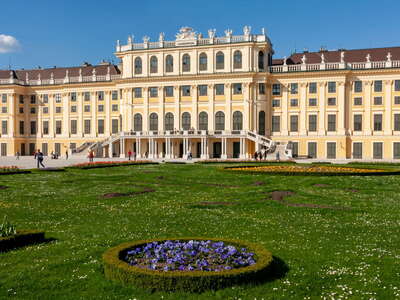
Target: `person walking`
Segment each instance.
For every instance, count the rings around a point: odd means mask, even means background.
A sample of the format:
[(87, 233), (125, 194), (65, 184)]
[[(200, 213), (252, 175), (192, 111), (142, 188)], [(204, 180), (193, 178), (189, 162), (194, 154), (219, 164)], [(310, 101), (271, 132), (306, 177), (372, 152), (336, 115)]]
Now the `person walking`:
[(20, 154), (17, 150), (16, 155), (16, 160), (19, 160), (20, 158)]
[(280, 161), (280, 155), (279, 151), (277, 151), (276, 156), (276, 160), (279, 161)]
[(65, 153), (66, 157), (66, 160), (68, 160), (69, 155), (67, 150)]
[(130, 149), (128, 152), (128, 159), (130, 162), (132, 154), (131, 150)]
[(35, 155), (37, 160), (37, 168), (39, 169), (41, 165), (44, 169), (45, 167), (43, 163), (44, 157), (44, 156), (42, 152), (41, 153), (40, 149), (38, 149)]

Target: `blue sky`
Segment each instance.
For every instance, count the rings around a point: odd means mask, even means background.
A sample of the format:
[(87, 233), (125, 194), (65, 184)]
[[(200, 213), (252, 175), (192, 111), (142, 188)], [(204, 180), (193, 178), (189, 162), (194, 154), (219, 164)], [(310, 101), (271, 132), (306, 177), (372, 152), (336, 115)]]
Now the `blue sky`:
[(251, 25), (253, 33), (259, 33), (264, 26), (275, 48), (275, 57), (287, 56), (296, 49), (301, 52), (305, 47), (312, 51), (324, 46), (330, 49), (344, 48), (349, 49), (394, 46), (400, 46), (398, 15), (400, 8), (400, 1), (343, 0), (329, 1), (302, 0), (254, 1), (235, 0), (225, 1), (158, 0), (146, 1), (66, 0), (62, 1), (36, 0), (15, 0), (2, 3), (0, 9), (0, 69), (6, 69), (11, 62), (12, 68), (27, 68), (80, 65), (84, 60), (94, 64), (104, 59), (113, 59), (114, 48), (117, 38), (125, 43), (128, 34), (133, 34), (136, 41), (141, 41), (144, 35), (150, 36), (153, 41), (157, 39), (160, 31), (165, 32), (167, 39), (173, 39), (175, 34), (181, 26), (189, 26), (205, 34), (209, 28), (216, 28), (218, 37), (227, 28), (233, 29), (234, 34), (241, 34), (243, 25)]

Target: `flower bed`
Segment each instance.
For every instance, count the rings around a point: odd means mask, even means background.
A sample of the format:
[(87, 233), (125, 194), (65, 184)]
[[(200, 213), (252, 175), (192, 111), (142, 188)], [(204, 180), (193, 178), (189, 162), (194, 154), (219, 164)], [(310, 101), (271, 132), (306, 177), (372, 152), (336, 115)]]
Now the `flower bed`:
[(25, 173), (31, 173), (30, 171), (24, 170), (19, 169), (17, 166), (0, 166), (0, 175), (18, 174)]
[(123, 166), (139, 165), (152, 164), (157, 164), (159, 163), (148, 161), (100, 161), (98, 162), (91, 162), (76, 164), (69, 167), (72, 168), (86, 169), (101, 168), (112, 167)]
[(148, 240), (122, 244), (105, 252), (103, 256), (105, 275), (108, 279), (121, 282), (128, 285), (132, 284), (139, 287), (156, 290), (200, 292), (209, 289), (215, 290), (237, 284), (262, 280), (267, 275), (272, 258), (272, 254), (259, 245), (240, 241), (232, 240), (193, 238), (177, 238), (171, 239)]
[(196, 162), (196, 163), (201, 164), (214, 164), (233, 163), (269, 163), (267, 164), (281, 163), (294, 164), (297, 162), (290, 160), (285, 160), (284, 162), (271, 160), (264, 160), (246, 159), (212, 159), (208, 160), (201, 160)]
[(29, 245), (37, 243), (43, 242), (45, 238), (45, 236), (44, 232), (32, 230), (21, 230), (16, 232), (16, 234), (11, 235), (3, 237), (0, 237), (0, 252), (8, 251), (8, 250)]
[(271, 174), (294, 175), (313, 175), (336, 176), (351, 175), (366, 176), (377, 175), (400, 175), (400, 170), (392, 170), (365, 168), (344, 167), (338, 166), (309, 165), (304, 166), (298, 165), (277, 165), (273, 166), (269, 165), (270, 166), (254, 166), (232, 167), (227, 167), (223, 170), (232, 171), (238, 171), (242, 172)]

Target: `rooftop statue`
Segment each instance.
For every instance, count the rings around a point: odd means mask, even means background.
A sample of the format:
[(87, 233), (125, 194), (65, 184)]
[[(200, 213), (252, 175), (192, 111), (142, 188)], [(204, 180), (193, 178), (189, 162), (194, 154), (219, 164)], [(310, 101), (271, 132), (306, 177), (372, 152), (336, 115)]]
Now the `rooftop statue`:
[(184, 40), (191, 40), (196, 39), (196, 34), (191, 27), (182, 27), (181, 29), (180, 27), (179, 33), (176, 34), (176, 39), (177, 41)]

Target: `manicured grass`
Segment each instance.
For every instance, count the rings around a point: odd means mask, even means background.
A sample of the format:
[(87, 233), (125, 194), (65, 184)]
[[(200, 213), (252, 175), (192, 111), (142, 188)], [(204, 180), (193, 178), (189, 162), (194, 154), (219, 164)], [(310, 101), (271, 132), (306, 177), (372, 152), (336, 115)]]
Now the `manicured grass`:
[[(400, 176), (340, 177), (274, 176), (263, 174), (248, 174), (220, 171), (225, 165), (170, 165), (150, 165), (84, 170), (70, 169), (65, 172), (37, 172), (0, 177), (0, 185), (9, 187), (0, 191), (0, 218), (5, 214), (18, 228), (44, 230), (47, 238), (53, 241), (0, 254), (0, 298), (33, 299), (187, 299), (313, 299), (317, 298), (392, 299), (400, 297), (400, 236), (399, 232), (400, 198)], [(243, 240), (260, 243), (274, 254), (276, 262), (276, 279), (256, 285), (248, 285), (200, 294), (151, 292), (110, 282), (104, 278), (101, 256), (109, 248), (128, 241), (156, 238), (200, 236)], [(276, 190), (291, 191), (296, 194), (285, 198), (285, 202), (268, 199), (269, 193)], [(314, 204), (322, 207), (288, 206), (286, 202), (297, 204)], [(400, 168), (396, 166), (374, 164), (373, 168)], [(116, 197), (101, 197), (113, 193), (120, 193), (128, 196)]]

